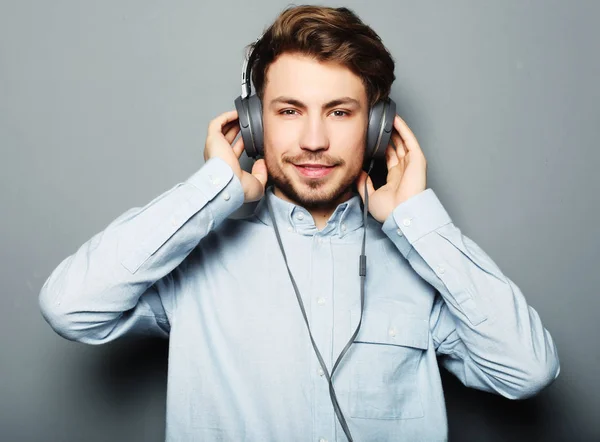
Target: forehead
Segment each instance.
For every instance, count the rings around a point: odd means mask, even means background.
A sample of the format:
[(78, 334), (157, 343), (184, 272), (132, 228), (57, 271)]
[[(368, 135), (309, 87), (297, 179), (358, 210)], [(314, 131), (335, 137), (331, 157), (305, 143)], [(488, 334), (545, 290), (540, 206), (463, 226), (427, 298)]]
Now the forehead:
[(264, 100), (267, 101), (280, 95), (290, 95), (306, 101), (323, 102), (343, 96), (349, 96), (366, 103), (366, 90), (361, 79), (348, 68), (338, 63), (330, 62), (322, 62), (310, 57), (301, 54), (285, 53), (278, 57), (268, 68), (265, 79)]

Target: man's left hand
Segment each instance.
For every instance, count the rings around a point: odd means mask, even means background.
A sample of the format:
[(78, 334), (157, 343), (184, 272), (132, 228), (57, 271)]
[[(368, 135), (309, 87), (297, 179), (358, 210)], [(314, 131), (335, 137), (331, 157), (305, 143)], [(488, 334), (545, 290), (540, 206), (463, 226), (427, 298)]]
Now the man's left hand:
[(364, 202), (365, 198), (364, 191), (365, 178), (367, 182), (367, 188), (369, 200), (368, 209), (372, 216), (378, 221), (383, 223), (398, 205), (426, 189), (426, 159), (414, 134), (405, 122), (397, 114), (394, 120), (394, 128), (390, 143), (386, 149), (386, 162), (388, 171), (385, 185), (375, 190), (371, 179), (364, 170), (356, 181), (358, 190)]

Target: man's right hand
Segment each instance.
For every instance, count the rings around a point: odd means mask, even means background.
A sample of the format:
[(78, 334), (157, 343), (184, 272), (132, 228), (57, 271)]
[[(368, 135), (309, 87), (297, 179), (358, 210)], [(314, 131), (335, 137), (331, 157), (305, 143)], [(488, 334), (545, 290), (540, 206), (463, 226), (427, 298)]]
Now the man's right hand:
[(204, 160), (207, 161), (212, 158), (216, 157), (220, 158), (230, 166), (240, 181), (244, 191), (244, 202), (250, 202), (258, 200), (263, 196), (267, 181), (267, 172), (266, 165), (263, 159), (257, 160), (252, 167), (252, 174), (245, 171), (240, 167), (239, 159), (244, 150), (243, 138), (240, 136), (233, 146), (231, 144), (236, 137), (240, 130), (237, 110), (234, 110), (223, 113), (211, 121), (208, 127), (204, 153)]

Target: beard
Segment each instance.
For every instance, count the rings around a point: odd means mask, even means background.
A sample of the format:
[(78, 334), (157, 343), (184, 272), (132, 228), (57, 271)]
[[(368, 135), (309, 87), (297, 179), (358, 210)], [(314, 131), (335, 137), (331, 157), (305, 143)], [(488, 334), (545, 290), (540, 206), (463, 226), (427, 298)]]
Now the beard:
[[(307, 183), (301, 183), (295, 184), (290, 177), (283, 172), (283, 167), (271, 155), (265, 154), (265, 161), (269, 177), (269, 181), (289, 199), (307, 209), (316, 209), (329, 208), (340, 203), (341, 198), (353, 191), (354, 183), (360, 174), (362, 167), (361, 163), (346, 171), (346, 175), (341, 177), (337, 182), (333, 182), (331, 178), (312, 179)], [(284, 165), (288, 164), (292, 166), (304, 162), (312, 162), (343, 168), (347, 164), (342, 158), (330, 158), (323, 153), (311, 153), (293, 157), (282, 157), (281, 162)]]

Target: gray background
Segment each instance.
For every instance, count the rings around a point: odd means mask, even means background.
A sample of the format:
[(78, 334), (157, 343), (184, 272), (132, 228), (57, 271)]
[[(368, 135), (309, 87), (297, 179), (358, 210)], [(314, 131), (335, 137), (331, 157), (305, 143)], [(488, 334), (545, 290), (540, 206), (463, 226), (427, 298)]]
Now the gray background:
[[(42, 284), (59, 262), (128, 208), (143, 205), (199, 169), (208, 120), (232, 107), (239, 90), (239, 75), (244, 45), (254, 40), (288, 2), (280, 1), (182, 1), (130, 0), (100, 1), (0, 1), (0, 130), (1, 276), (4, 290), (0, 299), (0, 439), (4, 441), (163, 441), (167, 347), (164, 341), (132, 342), (125, 340), (97, 347), (66, 341), (52, 332), (39, 313), (38, 296)], [(462, 387), (453, 377), (444, 376), (451, 441), (600, 440), (597, 413), (600, 407), (598, 324), (600, 236), (598, 226), (599, 101), (600, 1), (416, 1), (345, 2), (379, 33), (398, 63), (393, 93), (401, 113), (415, 132), (428, 160), (428, 181), (462, 231), (477, 242), (518, 286), (540, 314), (558, 346), (563, 371), (558, 380), (534, 399), (515, 402)]]

